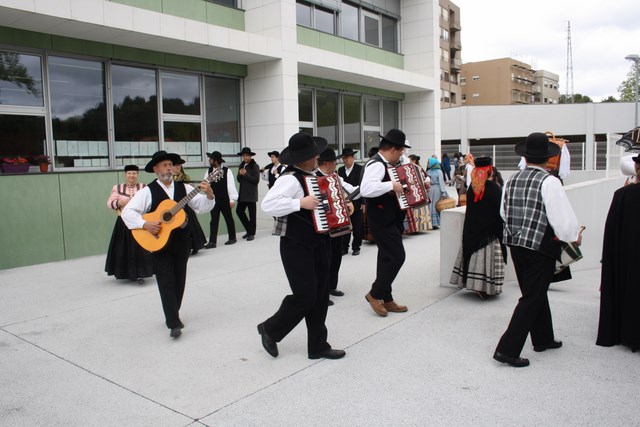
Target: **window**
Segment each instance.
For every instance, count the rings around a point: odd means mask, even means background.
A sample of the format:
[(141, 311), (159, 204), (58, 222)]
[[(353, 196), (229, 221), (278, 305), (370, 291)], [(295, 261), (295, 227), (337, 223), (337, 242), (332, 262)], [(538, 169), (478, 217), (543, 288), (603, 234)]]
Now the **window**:
[(449, 19), (449, 13), (448, 9), (444, 8), (445, 7), (440, 6), (440, 16), (444, 21), (448, 21)]
[(33, 55), (27, 55), (14, 52), (0, 51), (0, 105), (9, 105), (31, 107), (43, 107), (44, 103), (42, 77), (42, 66), (40, 57)]
[(327, 10), (321, 8), (316, 6), (315, 9), (315, 28), (320, 31), (326, 32), (332, 34), (336, 34), (335, 16), (333, 11)]
[(480, 76), (476, 75), (474, 75), (473, 77), (472, 75), (472, 80), (476, 81), (480, 79)]
[(449, 40), (449, 31), (446, 29), (441, 27), (441, 33), (440, 37), (443, 41), (448, 42)]
[(392, 18), (382, 15), (382, 45), (381, 47), (385, 50), (393, 52), (397, 52), (397, 29), (396, 20)]
[(475, 99), (479, 98), (480, 94), (478, 93), (473, 93), (472, 97)]
[(358, 17), (359, 11), (358, 7), (345, 2), (343, 2), (340, 14), (341, 29), (341, 33), (343, 37), (353, 40), (358, 41), (359, 39), (359, 21)]
[(352, 95), (343, 95), (343, 133), (344, 137), (343, 146), (345, 148), (351, 148), (358, 151), (361, 151), (361, 143), (362, 139), (361, 132), (362, 126), (361, 117), (360, 96)]
[(240, 82), (234, 79), (213, 77), (206, 76), (205, 80), (206, 152), (220, 151), (223, 155), (234, 155), (241, 150), (240, 131), (240, 114), (239, 110), (240, 100)]
[(296, 5), (296, 20), (298, 25), (302, 25), (308, 27), (312, 27), (312, 9), (311, 5), (305, 3), (297, 2)]
[(338, 151), (338, 94), (333, 92), (316, 91), (317, 130), (317, 135), (326, 138), (330, 147)]
[(462, 102), (466, 102), (466, 94), (462, 94), (461, 96), (461, 100)]
[(464, 76), (460, 77), (460, 85), (466, 85), (466, 78), (467, 77)]
[(441, 48), (441, 60), (448, 63), (450, 59), (450, 52), (446, 49)]
[(380, 23), (380, 19), (379, 15), (366, 11), (362, 11), (363, 42), (371, 45), (378, 46), (380, 45), (380, 32), (379, 27)]

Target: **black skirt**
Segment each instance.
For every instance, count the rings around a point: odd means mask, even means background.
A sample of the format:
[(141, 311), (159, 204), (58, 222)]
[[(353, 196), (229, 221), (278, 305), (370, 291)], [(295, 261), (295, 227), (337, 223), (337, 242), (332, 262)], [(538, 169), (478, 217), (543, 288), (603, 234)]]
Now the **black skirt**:
[(190, 235), (192, 241), (192, 245), (191, 249), (197, 251), (204, 248), (206, 241), (206, 237), (202, 228), (198, 220), (197, 215), (191, 208), (186, 210), (189, 225), (190, 227)]
[(135, 281), (139, 278), (145, 278), (153, 275), (153, 269), (151, 253), (145, 250), (136, 242), (131, 233), (124, 223), (122, 219), (118, 217), (114, 227), (106, 259), (105, 270), (109, 276), (115, 276), (116, 279), (127, 279)]

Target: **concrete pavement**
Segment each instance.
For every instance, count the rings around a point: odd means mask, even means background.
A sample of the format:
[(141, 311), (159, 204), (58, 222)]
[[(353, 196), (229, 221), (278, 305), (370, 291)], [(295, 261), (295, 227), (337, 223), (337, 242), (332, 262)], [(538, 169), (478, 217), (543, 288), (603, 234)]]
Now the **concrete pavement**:
[(344, 256), (340, 287), (347, 295), (334, 299), (327, 321), (330, 344), (348, 352), (342, 360), (308, 360), (306, 352), (306, 328), (301, 324), (279, 344), (280, 356), (274, 359), (263, 350), (255, 326), (276, 311), (288, 288), (278, 253), (278, 240), (263, 229), (254, 241), (203, 251), (190, 259), (187, 287), (181, 315), (186, 326), (180, 339), (169, 339), (154, 278), (141, 285), (107, 277), (103, 271), (104, 255), (0, 271), (0, 425), (14, 426), (55, 425), (184, 426), (417, 425), (636, 425), (640, 411), (636, 402), (640, 384), (639, 356), (624, 347), (604, 348), (595, 346), (599, 301), (599, 269), (576, 272), (572, 281), (553, 285), (550, 294), (556, 337), (564, 342), (563, 348), (534, 354), (529, 342), (522, 353), (532, 361), (529, 368), (516, 369), (497, 363), (491, 358), (495, 345), (507, 325), (519, 295), (516, 283), (507, 283), (501, 296), (484, 302), (471, 293), (439, 285), (439, 230), (404, 238), (408, 258), (396, 282), (394, 297), (409, 308), (409, 313), (377, 317), (363, 298), (374, 278), (376, 247), (365, 243), (360, 256)]

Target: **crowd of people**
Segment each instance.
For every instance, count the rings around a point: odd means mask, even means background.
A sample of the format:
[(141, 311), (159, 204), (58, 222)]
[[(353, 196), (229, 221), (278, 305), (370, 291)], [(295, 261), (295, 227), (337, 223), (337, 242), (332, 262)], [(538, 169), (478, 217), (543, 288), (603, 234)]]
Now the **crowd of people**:
[[(529, 360), (520, 356), (529, 335), (535, 352), (560, 348), (563, 343), (555, 338), (547, 291), (552, 282), (571, 278), (568, 267), (561, 276), (555, 272), (564, 241), (576, 247), (581, 244), (581, 229), (562, 185), (567, 172), (560, 175), (557, 168), (566, 149), (545, 133), (533, 133), (515, 147), (525, 164), (505, 183), (490, 157), (454, 153), (452, 162), (447, 153), (429, 158), (424, 169), (417, 154), (405, 155), (410, 145), (401, 129), (389, 129), (363, 164), (354, 161), (358, 152), (347, 147), (338, 155), (324, 138), (301, 133), (293, 134), (284, 150), (268, 152), (272, 164), (261, 169), (254, 160), (255, 153), (246, 146), (238, 154), (242, 159), (235, 177), (219, 151), (207, 153), (210, 166), (197, 186), (183, 170), (180, 155), (160, 151), (154, 154), (144, 170), (158, 176), (149, 186), (137, 182), (138, 166), (125, 166), (125, 183), (114, 186), (106, 205), (118, 213), (104, 271), (116, 278), (142, 282), (155, 273), (166, 322), (172, 338), (180, 337), (183, 326), (179, 313), (186, 282), (188, 257), (203, 248), (216, 248), (220, 213), (224, 217), (229, 237), (225, 245), (237, 243), (233, 207), (246, 233), (242, 237), (250, 242), (255, 238), (259, 180), (265, 180), (269, 189), (261, 204), (262, 211), (274, 218), (273, 234), (280, 237), (280, 252), (284, 272), (291, 289), (275, 313), (257, 326), (263, 347), (273, 358), (279, 355), (277, 344), (304, 319), (308, 329), (308, 358), (339, 359), (347, 353), (330, 346), (325, 322), (331, 296), (340, 297), (345, 293), (337, 288), (343, 255), (359, 256), (363, 239), (373, 241), (377, 248), (375, 279), (364, 299), (378, 316), (407, 312), (410, 308), (395, 301), (392, 286), (405, 261), (403, 233), (440, 228), (440, 201), (449, 197), (447, 186), (455, 186), (460, 206), (466, 206), (462, 238), (450, 282), (486, 300), (501, 294), (509, 252), (522, 296), (492, 358), (515, 367), (529, 366)], [(637, 212), (640, 196), (634, 183), (616, 192), (607, 221), (602, 272), (602, 301), (597, 345), (625, 344), (635, 351), (640, 346), (634, 270), (623, 255), (633, 250), (634, 240), (629, 237), (638, 224), (628, 212)], [(323, 201), (309, 187), (309, 179), (336, 176), (350, 210), (351, 231), (338, 236), (316, 231), (314, 212)], [(130, 230), (145, 230), (157, 239), (165, 226), (164, 221), (147, 217), (168, 199), (182, 205), (185, 219), (180, 227), (172, 228), (165, 246), (154, 252), (145, 251), (133, 238)], [(428, 195), (426, 204), (403, 210), (397, 200), (407, 189), (389, 173), (394, 167), (410, 163), (418, 170)], [(195, 214), (211, 214), (208, 243)], [(636, 175), (640, 175), (640, 157), (633, 157)]]

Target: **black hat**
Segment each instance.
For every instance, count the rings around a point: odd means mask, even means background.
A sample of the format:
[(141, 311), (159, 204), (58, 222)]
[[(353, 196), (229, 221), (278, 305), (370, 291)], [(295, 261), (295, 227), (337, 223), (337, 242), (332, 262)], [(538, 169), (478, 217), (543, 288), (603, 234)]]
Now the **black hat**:
[(305, 133), (300, 132), (295, 134), (289, 139), (288, 146), (281, 152), (280, 161), (289, 165), (303, 162), (311, 159), (323, 152), (328, 144), (325, 138), (320, 138), (316, 139)]
[(474, 163), (475, 167), (480, 167), (491, 166), (492, 164), (492, 158), (488, 156), (485, 156), (481, 157), (477, 157), (474, 159)]
[(217, 161), (220, 163), (224, 163), (225, 161), (222, 157), (221, 153), (218, 151), (214, 151), (211, 153), (206, 153), (206, 154), (209, 158)]
[(250, 148), (248, 147), (243, 147), (241, 151), (236, 155), (240, 156), (246, 154), (248, 154), (252, 156), (255, 156), (256, 153), (252, 152)]
[(125, 172), (130, 171), (139, 171), (139, 167), (136, 165), (126, 165), (124, 168), (124, 170)]
[(354, 156), (359, 152), (357, 151), (355, 151), (351, 148), (343, 148), (342, 152), (341, 157)]
[(153, 154), (151, 159), (146, 165), (144, 170), (149, 173), (153, 173), (153, 167), (158, 163), (165, 160), (170, 160), (174, 164), (180, 164), (181, 159), (179, 155), (175, 153), (167, 153), (164, 149)]
[[(183, 160), (185, 159), (179, 158), (179, 162), (178, 160), (177, 164), (181, 164), (181, 165), (185, 163), (187, 161)], [(175, 163), (174, 164), (175, 166)]]
[(634, 156), (636, 157), (632, 157), (632, 159), (636, 164), (640, 164), (640, 156)]
[(532, 158), (549, 158), (558, 155), (561, 150), (559, 146), (549, 141), (549, 139), (547, 135), (543, 133), (532, 133), (527, 138), (527, 139), (515, 145), (515, 152), (520, 156)]
[(280, 152), (276, 150), (272, 151), (271, 151), (266, 154), (270, 157), (273, 155), (277, 157), (278, 159), (280, 156)]
[(411, 147), (406, 141), (406, 137), (405, 133), (398, 129), (393, 128), (389, 130), (385, 136), (379, 135), (383, 140), (392, 144), (400, 147), (411, 148)]
[[(335, 150), (329, 147), (327, 147), (319, 156), (318, 161), (333, 161), (338, 159), (342, 157), (343, 156), (337, 156)], [(324, 138), (320, 138), (314, 137), (314, 141), (315, 139), (317, 143), (319, 138), (324, 140)]]

